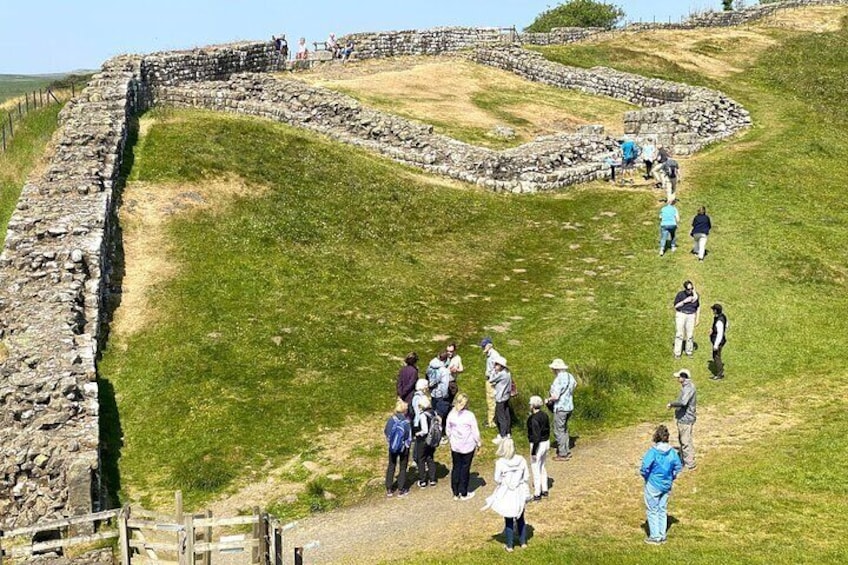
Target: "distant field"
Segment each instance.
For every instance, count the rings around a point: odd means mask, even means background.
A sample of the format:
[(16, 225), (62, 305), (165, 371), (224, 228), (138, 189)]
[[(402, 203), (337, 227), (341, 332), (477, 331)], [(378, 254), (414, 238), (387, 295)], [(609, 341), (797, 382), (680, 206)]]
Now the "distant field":
[(11, 98), (23, 95), (24, 93), (31, 92), (40, 88), (44, 88), (59, 77), (58, 75), (43, 76), (27, 75), (0, 75), (0, 104)]

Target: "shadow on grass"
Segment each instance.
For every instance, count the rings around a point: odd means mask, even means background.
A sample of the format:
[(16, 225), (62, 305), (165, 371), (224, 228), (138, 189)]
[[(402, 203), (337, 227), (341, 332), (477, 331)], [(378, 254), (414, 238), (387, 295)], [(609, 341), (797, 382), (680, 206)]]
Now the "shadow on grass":
[[(105, 319), (101, 329), (99, 355), (103, 352), (108, 341), (113, 317), (121, 302), (121, 291), (125, 270), (123, 239), (123, 233), (116, 214), (122, 203), (123, 190), (129, 173), (132, 169), (135, 158), (135, 147), (138, 140), (138, 117), (133, 117), (129, 119), (127, 139), (122, 157), (121, 169), (114, 189), (112, 214), (109, 220), (109, 270), (107, 276)], [(121, 484), (119, 462), (123, 445), (123, 433), (113, 384), (109, 380), (98, 377), (100, 412), (99, 419), (101, 470), (104, 508), (116, 508), (121, 506), (120, 496)]]
[[(680, 522), (677, 518), (671, 515), (667, 515), (667, 532), (671, 531), (672, 527)], [(650, 533), (649, 526), (646, 519), (640, 526), (644, 533), (645, 533), (646, 537), (650, 537)]]

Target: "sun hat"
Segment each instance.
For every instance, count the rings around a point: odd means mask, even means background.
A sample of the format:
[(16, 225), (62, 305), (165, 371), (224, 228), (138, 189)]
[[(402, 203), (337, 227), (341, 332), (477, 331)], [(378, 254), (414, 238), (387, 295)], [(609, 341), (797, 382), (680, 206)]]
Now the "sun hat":
[(505, 368), (508, 368), (507, 361), (504, 357), (499, 355), (492, 360), (494, 364), (499, 365)]
[(555, 358), (549, 366), (549, 368), (556, 370), (563, 370), (568, 369), (568, 365), (560, 358)]
[(689, 370), (687, 369), (681, 369), (673, 374), (673, 377), (678, 378), (690, 379), (691, 378), (691, 374)]

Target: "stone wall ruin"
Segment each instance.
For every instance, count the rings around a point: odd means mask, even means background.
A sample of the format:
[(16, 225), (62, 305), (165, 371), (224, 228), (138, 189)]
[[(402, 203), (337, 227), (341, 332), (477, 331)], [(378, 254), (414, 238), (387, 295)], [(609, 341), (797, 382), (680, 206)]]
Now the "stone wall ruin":
[[(77, 99), (63, 109), (47, 163), (27, 181), (10, 222), (0, 261), (0, 397), (3, 425), (0, 429), (0, 530), (97, 510), (102, 499), (99, 471), (99, 408), (96, 361), (106, 326), (107, 303), (113, 281), (110, 261), (114, 244), (116, 187), (133, 116), (156, 103), (204, 107), (267, 117), (311, 129), (425, 169), (500, 190), (533, 191), (604, 176), (598, 157), (611, 148), (611, 140), (590, 127), (582, 134), (551, 136), (502, 153), (475, 147), (432, 133), (432, 128), (361, 107), (350, 98), (257, 74), (275, 69), (276, 56), (269, 41), (138, 56), (121, 56), (107, 62)], [(471, 31), (403, 32), (376, 35), (368, 51), (366, 38), (359, 36), (359, 57), (443, 53), (483, 46), (499, 49), (472, 55), (478, 62), (526, 74), (530, 79), (624, 98), (646, 107), (625, 115), (626, 130), (636, 135), (655, 135), (683, 153), (730, 134), (747, 125), (747, 114), (733, 101), (714, 91), (641, 79), (605, 70), (577, 71), (552, 67), (527, 52), (499, 48), (505, 40), (503, 30)], [(781, 8), (814, 5), (848, 5), (848, 0), (792, 0), (730, 15), (724, 13), (699, 20), (699, 26), (732, 25), (752, 21)], [(537, 41), (569, 41), (593, 34), (595, 30), (561, 31)]]

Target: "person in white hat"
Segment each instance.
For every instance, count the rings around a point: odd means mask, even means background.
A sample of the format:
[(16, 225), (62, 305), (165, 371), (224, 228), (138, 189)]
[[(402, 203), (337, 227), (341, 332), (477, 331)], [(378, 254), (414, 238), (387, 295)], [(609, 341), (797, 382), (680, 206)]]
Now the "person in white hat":
[(552, 410), (554, 414), (554, 434), (557, 444), (557, 454), (553, 459), (557, 461), (566, 461), (571, 458), (568, 423), (574, 408), (573, 401), (573, 393), (577, 383), (575, 377), (567, 371), (568, 367), (562, 359), (556, 358), (549, 366), (555, 376), (551, 385), (547, 402), (553, 404)]
[(493, 386), (495, 391), (494, 395), (495, 405), (495, 419), (498, 427), (499, 435), (493, 440), (496, 444), (501, 442), (504, 438), (511, 437), (511, 420), (509, 404), (512, 382), (512, 376), (508, 368), (506, 358), (499, 356), (493, 359), (493, 373), (488, 380)]

